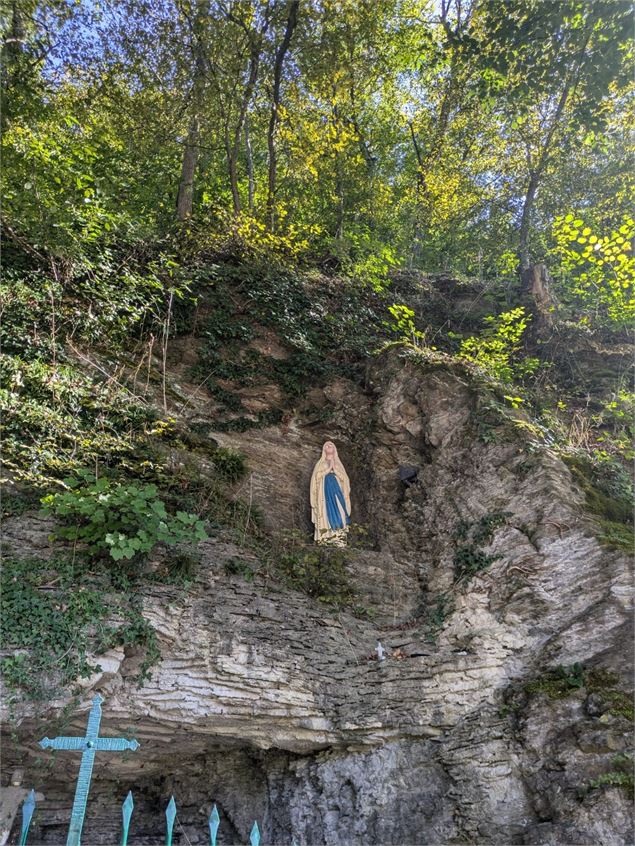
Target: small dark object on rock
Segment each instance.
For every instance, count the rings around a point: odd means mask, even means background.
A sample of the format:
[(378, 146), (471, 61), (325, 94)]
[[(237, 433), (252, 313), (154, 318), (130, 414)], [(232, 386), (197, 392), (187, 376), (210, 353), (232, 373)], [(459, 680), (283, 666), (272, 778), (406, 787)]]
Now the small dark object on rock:
[(399, 480), (407, 487), (409, 487), (418, 481), (418, 473), (420, 468), (417, 466), (404, 465), (399, 467)]

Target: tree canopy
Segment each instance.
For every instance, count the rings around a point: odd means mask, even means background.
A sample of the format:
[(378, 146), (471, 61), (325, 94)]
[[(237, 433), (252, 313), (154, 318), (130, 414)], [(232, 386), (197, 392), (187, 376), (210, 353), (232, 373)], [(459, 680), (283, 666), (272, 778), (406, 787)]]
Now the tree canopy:
[(354, 0), (119, 0), (99, 3), (64, 0), (16, 0), (6, 5), (3, 20), (3, 146), (5, 181), (4, 220), (13, 234), (64, 259), (90, 263), (91, 249), (122, 239), (161, 236), (179, 222), (210, 233), (253, 239), (308, 260), (331, 257), (342, 266), (373, 276), (397, 265), (492, 275), (510, 273), (517, 257), (524, 264), (558, 256), (557, 221), (572, 212), (603, 238), (623, 224), (631, 191), (632, 4), (618, 0)]

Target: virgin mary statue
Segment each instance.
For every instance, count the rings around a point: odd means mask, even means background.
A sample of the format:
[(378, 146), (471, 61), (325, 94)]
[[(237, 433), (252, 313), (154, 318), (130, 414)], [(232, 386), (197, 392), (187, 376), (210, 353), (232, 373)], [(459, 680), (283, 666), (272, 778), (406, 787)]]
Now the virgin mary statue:
[(339, 546), (345, 546), (351, 514), (350, 493), (350, 484), (348, 476), (338, 456), (337, 450), (332, 441), (326, 441), (323, 446), (321, 457), (315, 465), (312, 475), (310, 489), (310, 498), (312, 513), (312, 521), (315, 527), (314, 538), (317, 543)]

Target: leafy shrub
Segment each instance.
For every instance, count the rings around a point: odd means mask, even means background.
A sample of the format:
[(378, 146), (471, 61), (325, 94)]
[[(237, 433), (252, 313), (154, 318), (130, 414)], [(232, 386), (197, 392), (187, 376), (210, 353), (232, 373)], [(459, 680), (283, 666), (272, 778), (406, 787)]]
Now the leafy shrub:
[(311, 597), (338, 608), (349, 604), (353, 598), (353, 593), (349, 583), (346, 569), (347, 551), (342, 549), (331, 549), (321, 546), (311, 546), (297, 549), (281, 556), (277, 563), (277, 568), (283, 580), (290, 588), (301, 591)]
[(97, 479), (89, 473), (84, 473), (81, 479), (65, 480), (71, 490), (46, 496), (42, 500), (46, 510), (67, 523), (56, 530), (58, 537), (87, 544), (90, 553), (107, 553), (115, 560), (130, 559), (139, 554), (148, 552), (159, 542), (170, 545), (207, 538), (204, 523), (194, 514), (179, 511), (173, 516), (167, 513), (165, 505), (158, 497), (158, 488), (152, 484), (141, 485), (116, 483), (105, 477)]
[(403, 304), (393, 304), (387, 308), (393, 319), (391, 323), (386, 323), (387, 328), (399, 335), (404, 342), (416, 345), (425, 339), (425, 334), (416, 328), (414, 321), (415, 314), (414, 310)]
[(586, 674), (586, 686), (588, 691), (599, 696), (607, 713), (622, 717), (632, 723), (635, 718), (635, 707), (632, 696), (619, 687), (619, 677), (617, 673), (601, 668), (594, 668)]
[(599, 519), (598, 523), (600, 530), (597, 537), (600, 542), (606, 546), (632, 554), (635, 549), (635, 534), (632, 528), (614, 521)]
[(425, 619), (425, 627), (426, 631), (425, 636), (426, 642), (435, 643), (439, 632), (442, 628), (446, 620), (454, 609), (451, 597), (447, 594), (440, 594), (437, 598), (435, 604), (425, 609), (424, 613)]
[(328, 605), (339, 608), (350, 604), (354, 598), (354, 593), (350, 584), (346, 566), (351, 554), (349, 549), (307, 544), (305, 534), (297, 530), (287, 530), (269, 538), (265, 546), (261, 550), (261, 558), (266, 561), (267, 569), (271, 575), (277, 576), (287, 587), (299, 591)]
[(619, 227), (609, 232), (594, 231), (583, 219), (572, 214), (556, 218), (553, 230), (557, 245), (555, 251), (567, 280), (562, 293), (586, 312), (581, 321), (589, 324), (603, 322), (620, 327), (631, 325), (635, 314), (635, 258), (632, 252), (632, 243), (635, 232), (635, 222), (629, 215), (624, 215)]
[(619, 460), (603, 451), (596, 451), (592, 457), (592, 472), (595, 483), (599, 490), (607, 496), (631, 502), (634, 494), (633, 484), (628, 473)]
[[(192, 378), (205, 383), (206, 388), (227, 411), (240, 412), (242, 405), (236, 386), (278, 383), (289, 399), (301, 396), (309, 389), (338, 374), (353, 375), (361, 360), (375, 345), (381, 329), (379, 313), (383, 308), (381, 297), (369, 288), (344, 280), (334, 283), (326, 277), (297, 273), (278, 267), (216, 265), (209, 271), (214, 284), (201, 291), (201, 302), (207, 315), (197, 332), (202, 339), (198, 362), (192, 369)], [(286, 351), (285, 357), (277, 358), (260, 353), (249, 345), (256, 335), (255, 326), (271, 328)], [(233, 427), (232, 421), (220, 420), (218, 425)]]
[(65, 477), (86, 465), (120, 463), (124, 456), (130, 457), (147, 447), (147, 441), (143, 426), (155, 417), (149, 407), (118, 385), (93, 379), (71, 364), (52, 364), (39, 359), (27, 360), (0, 353), (0, 406), (4, 465), (17, 480), (40, 486)]
[(633, 486), (628, 474), (619, 460), (603, 451), (597, 451), (591, 455), (581, 451), (575, 454), (562, 456), (575, 480), (581, 487), (585, 495), (587, 509), (596, 517), (599, 526), (598, 539), (603, 543), (616, 549), (629, 552), (633, 552)]
[(481, 367), (493, 377), (505, 383), (511, 383), (514, 379), (529, 375), (535, 371), (539, 365), (538, 358), (520, 358), (522, 338), (531, 316), (526, 314), (522, 306), (496, 316), (489, 316), (485, 318), (486, 327), (480, 335), (467, 338), (462, 341), (459, 356), (473, 362)]
[(619, 676), (612, 671), (601, 668), (586, 669), (578, 661), (570, 666), (566, 667), (560, 665), (526, 684), (524, 689), (528, 693), (545, 693), (550, 699), (560, 699), (568, 697), (578, 690), (585, 688), (589, 694), (594, 694), (602, 701), (605, 712), (615, 716), (620, 716), (632, 723), (634, 716), (633, 697), (619, 688)]
[(623, 787), (632, 795), (635, 784), (635, 780), (632, 770), (627, 772), (620, 770), (614, 770), (602, 774), (588, 783), (589, 789), (595, 789), (614, 786)]
[(230, 483), (238, 481), (244, 474), (246, 470), (245, 459), (241, 453), (231, 449), (222, 447), (218, 447), (213, 454), (213, 463), (216, 470), (222, 479)]

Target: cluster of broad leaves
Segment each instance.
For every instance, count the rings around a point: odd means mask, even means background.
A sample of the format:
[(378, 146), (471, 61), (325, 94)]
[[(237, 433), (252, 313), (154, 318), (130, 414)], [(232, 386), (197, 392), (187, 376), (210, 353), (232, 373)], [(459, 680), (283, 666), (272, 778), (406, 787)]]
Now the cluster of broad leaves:
[(106, 477), (96, 478), (87, 472), (80, 477), (66, 479), (68, 490), (45, 496), (42, 501), (46, 510), (63, 521), (57, 532), (58, 537), (85, 544), (89, 553), (108, 553), (113, 560), (131, 559), (139, 554), (148, 553), (159, 543), (170, 545), (207, 539), (204, 523), (194, 514), (178, 510), (174, 516), (168, 513), (156, 486), (152, 484), (129, 484), (113, 481)]
[(554, 223), (555, 247), (560, 266), (567, 281), (566, 290), (569, 296), (577, 301), (582, 322), (592, 326), (602, 320), (618, 326), (630, 326), (635, 318), (635, 257), (632, 250), (633, 238), (635, 234), (635, 220), (626, 214), (615, 228), (598, 234), (582, 217), (577, 218), (572, 214), (556, 218)]

